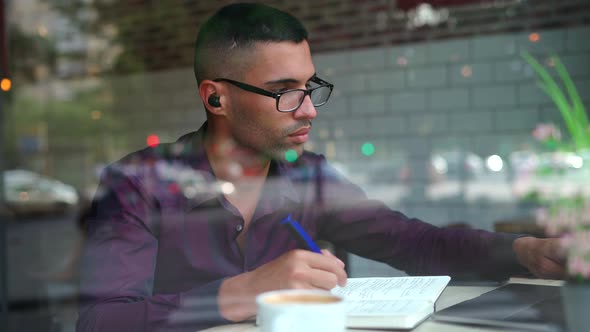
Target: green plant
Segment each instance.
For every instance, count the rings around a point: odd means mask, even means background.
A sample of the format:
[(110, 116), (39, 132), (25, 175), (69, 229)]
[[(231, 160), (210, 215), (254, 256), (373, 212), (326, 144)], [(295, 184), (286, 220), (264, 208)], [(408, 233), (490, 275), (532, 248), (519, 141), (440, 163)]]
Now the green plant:
[[(548, 235), (559, 237), (567, 259), (567, 269), (570, 280), (577, 282), (585, 282), (590, 279), (590, 197), (584, 187), (584, 173), (578, 172), (577, 179), (581, 186), (564, 190), (565, 181), (559, 181), (557, 185), (560, 189), (552, 190), (550, 194), (542, 195), (537, 191), (534, 197), (542, 207), (537, 212), (536, 220), (545, 230)], [(529, 53), (525, 52), (521, 55), (537, 74), (540, 79), (537, 84), (551, 99), (559, 110), (571, 139), (569, 143), (562, 143), (559, 129), (552, 124), (539, 124), (532, 135), (554, 153), (551, 155), (556, 158), (560, 154), (566, 156), (567, 150), (576, 152), (570, 158), (581, 158), (579, 154), (583, 150), (590, 149), (590, 125), (587, 114), (576, 87), (567, 70), (561, 61), (557, 56), (551, 56), (548, 60), (549, 68), (553, 67), (559, 78), (560, 82), (556, 81), (550, 73), (548, 69)], [(565, 169), (557, 169), (552, 165), (545, 169), (547, 175), (557, 173), (565, 173)], [(583, 161), (577, 168), (583, 167)]]
[(523, 52), (521, 55), (533, 69), (540, 78), (538, 85), (552, 100), (557, 107), (561, 114), (567, 129), (571, 137), (573, 145), (571, 148), (578, 150), (590, 148), (590, 132), (589, 128), (590, 124), (582, 101), (576, 87), (567, 70), (561, 61), (558, 56), (551, 56), (549, 60), (560, 78), (562, 86), (558, 84), (546, 68), (535, 58), (527, 52)]
[(570, 280), (581, 283), (590, 280), (590, 218), (588, 214), (590, 210), (590, 201), (587, 194), (579, 193), (572, 196), (558, 197), (546, 203), (544, 208), (538, 209), (536, 217), (538, 224), (545, 228), (546, 233), (550, 236), (559, 237), (561, 246), (567, 258), (567, 269)]

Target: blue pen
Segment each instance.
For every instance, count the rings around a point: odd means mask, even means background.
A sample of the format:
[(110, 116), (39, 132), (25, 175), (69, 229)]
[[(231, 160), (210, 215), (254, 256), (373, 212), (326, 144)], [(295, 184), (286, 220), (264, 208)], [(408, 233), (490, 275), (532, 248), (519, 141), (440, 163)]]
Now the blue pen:
[(291, 218), (291, 213), (286, 218), (281, 221), (281, 224), (289, 226), (289, 228), (293, 233), (301, 244), (305, 246), (311, 251), (321, 254), (321, 250), (314, 242), (311, 238), (299, 224), (297, 221)]

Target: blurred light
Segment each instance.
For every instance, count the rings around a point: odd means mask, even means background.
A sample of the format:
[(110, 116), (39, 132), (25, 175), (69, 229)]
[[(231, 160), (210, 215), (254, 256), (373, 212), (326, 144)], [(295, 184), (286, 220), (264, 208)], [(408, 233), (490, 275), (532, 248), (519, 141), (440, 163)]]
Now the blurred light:
[(91, 112), (91, 116), (92, 120), (97, 120), (101, 119), (102, 115), (102, 112), (97, 110), (95, 110)]
[(46, 37), (48, 35), (48, 31), (46, 27), (42, 25), (40, 25), (37, 29), (38, 34), (42, 37)]
[(12, 84), (11, 80), (7, 78), (3, 78), (0, 82), (0, 88), (4, 91), (6, 92), (10, 90), (12, 85)]
[(183, 192), (184, 192), (185, 197), (189, 198), (190, 199), (194, 198), (197, 194), (198, 193), (196, 188), (192, 186), (188, 186), (190, 187), (185, 188)]
[(432, 164), (435, 170), (438, 174), (446, 174), (448, 171), (448, 165), (447, 161), (443, 157), (439, 155), (436, 155), (432, 157)]
[(375, 148), (373, 144), (368, 142), (366, 143), (364, 143), (361, 148), (362, 153), (366, 156), (370, 156), (374, 154), (375, 152)]
[(230, 182), (224, 182), (221, 186), (221, 190), (223, 194), (227, 195), (232, 194), (235, 190), (235, 186)]
[(171, 183), (168, 185), (168, 189), (171, 193), (175, 194), (179, 192), (180, 191), (180, 187), (178, 183)]
[(87, 73), (92, 76), (96, 76), (97, 75), (100, 73), (100, 67), (97, 65), (88, 65), (87, 68)]
[(290, 149), (285, 152), (285, 159), (286, 161), (291, 163), (296, 161), (298, 157), (297, 152), (294, 150)]
[(332, 141), (328, 141), (330, 142), (326, 142), (325, 146), (325, 150), (326, 156), (327, 157), (330, 159), (335, 159), (337, 155), (336, 151), (336, 147), (334, 142)]
[(157, 147), (155, 146), (159, 145), (160, 141), (159, 137), (156, 135), (149, 135), (146, 141), (148, 146), (154, 148), (152, 147)]
[(583, 158), (577, 155), (571, 155), (567, 157), (567, 163), (569, 164), (574, 168), (578, 169), (582, 168), (584, 163)]
[(237, 162), (232, 161), (228, 163), (226, 170), (227, 173), (229, 177), (236, 178), (242, 176), (244, 171), (242, 166)]
[(29, 196), (28, 192), (24, 191), (19, 193), (19, 200), (23, 201), (27, 201), (29, 200)]
[(467, 66), (463, 66), (461, 70), (461, 75), (464, 77), (471, 77), (472, 75), (472, 70), (471, 66), (465, 65)]
[(422, 3), (413, 10), (408, 11), (407, 15), (408, 17), (408, 21), (406, 25), (407, 28), (410, 29), (418, 28), (427, 25), (431, 27), (435, 26), (448, 20), (449, 16), (449, 10), (444, 8), (440, 9), (436, 9), (429, 4), (425, 3)]
[(537, 33), (531, 33), (529, 36), (529, 40), (534, 43), (538, 42), (540, 39), (540, 35)]
[(397, 64), (400, 66), (406, 66), (408, 63), (408, 59), (406, 57), (402, 56), (401, 56), (397, 58)]
[(494, 172), (498, 172), (502, 170), (503, 168), (503, 161), (501, 157), (497, 155), (492, 155), (487, 158), (486, 163), (487, 167), (492, 171)]

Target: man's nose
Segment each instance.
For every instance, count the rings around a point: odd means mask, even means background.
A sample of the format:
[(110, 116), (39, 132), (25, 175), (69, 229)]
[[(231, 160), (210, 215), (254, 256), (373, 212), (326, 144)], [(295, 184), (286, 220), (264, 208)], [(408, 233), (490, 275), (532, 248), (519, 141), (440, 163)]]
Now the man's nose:
[(299, 108), (294, 111), (294, 117), (297, 119), (314, 119), (317, 115), (317, 111), (311, 100), (310, 96), (305, 96), (305, 97), (302, 103)]

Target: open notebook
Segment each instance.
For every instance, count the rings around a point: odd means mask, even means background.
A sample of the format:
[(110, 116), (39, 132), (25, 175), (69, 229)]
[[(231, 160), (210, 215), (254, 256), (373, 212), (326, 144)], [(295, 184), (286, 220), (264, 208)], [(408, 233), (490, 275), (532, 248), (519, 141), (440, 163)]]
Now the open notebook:
[(346, 298), (347, 326), (353, 328), (377, 328), (400, 329), (411, 329), (415, 327), (431, 315), (435, 309), (435, 303), (449, 282), (450, 276), (430, 276), (426, 277), (399, 277), (377, 278), (349, 278), (346, 287), (336, 287), (331, 292)]

